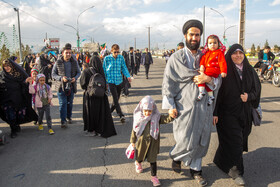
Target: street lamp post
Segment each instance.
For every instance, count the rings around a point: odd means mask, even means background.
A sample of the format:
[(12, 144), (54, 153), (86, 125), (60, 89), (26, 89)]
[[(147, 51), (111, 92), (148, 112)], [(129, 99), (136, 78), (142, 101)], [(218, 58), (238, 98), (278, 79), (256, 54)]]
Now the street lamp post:
[(19, 10), (18, 8), (14, 8), (14, 11), (18, 12), (17, 13), (18, 21), (18, 25), (19, 39), (19, 49), (20, 63), (21, 63), (23, 59), (22, 54), (22, 49), (21, 36), (20, 25)]
[(94, 6), (92, 6), (84, 10), (78, 15), (77, 20), (77, 30), (76, 28), (77, 34), (77, 40), (78, 38), (77, 42), (78, 52), (80, 47), (80, 43), (79, 28), (79, 20), (78, 22), (80, 15), (81, 17), (81, 13), (82, 14), (88, 10), (92, 8), (94, 8)]
[(79, 53), (80, 46), (80, 42), (79, 27), (79, 20), (78, 22), (80, 15), (81, 17), (81, 13), (82, 14), (86, 11), (92, 8), (94, 8), (94, 6), (92, 6), (84, 10), (78, 15), (77, 19), (76, 28), (70, 25), (66, 24), (63, 25), (73, 28), (76, 32), (77, 38), (77, 45), (78, 51)]
[(224, 34), (223, 37), (225, 41), (225, 29), (226, 31), (225, 26), (225, 18), (223, 14), (222, 14), (218, 11), (212, 8), (209, 8), (214, 11), (220, 15), (224, 18)]

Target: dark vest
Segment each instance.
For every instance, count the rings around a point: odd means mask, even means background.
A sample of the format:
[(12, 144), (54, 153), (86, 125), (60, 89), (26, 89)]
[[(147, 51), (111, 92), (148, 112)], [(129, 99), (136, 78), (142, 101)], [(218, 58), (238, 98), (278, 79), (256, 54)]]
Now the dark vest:
[[(56, 63), (57, 63), (57, 65), (58, 75), (63, 76), (65, 76), (65, 72), (64, 63), (63, 57), (62, 57), (58, 59)], [(77, 74), (77, 64), (76, 60), (73, 59), (73, 57), (70, 58), (71, 66), (71, 78), (75, 77)], [(64, 86), (62, 89), (63, 82), (64, 84), (63, 80), (59, 81), (56, 81), (55, 87), (56, 91), (61, 91), (61, 89), (64, 90)], [(74, 93), (78, 92), (77, 91), (77, 79), (76, 82), (72, 83)]]

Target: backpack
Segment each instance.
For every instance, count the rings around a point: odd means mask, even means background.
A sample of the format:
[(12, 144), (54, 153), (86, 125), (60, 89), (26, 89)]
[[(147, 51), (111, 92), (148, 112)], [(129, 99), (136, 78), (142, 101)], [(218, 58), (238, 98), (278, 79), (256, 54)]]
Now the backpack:
[(89, 95), (89, 96), (102, 97), (104, 96), (106, 89), (106, 85), (105, 80), (101, 74), (100, 73), (96, 73), (93, 68), (89, 68), (89, 69), (92, 74), (90, 78), (89, 83), (87, 87), (87, 91)]

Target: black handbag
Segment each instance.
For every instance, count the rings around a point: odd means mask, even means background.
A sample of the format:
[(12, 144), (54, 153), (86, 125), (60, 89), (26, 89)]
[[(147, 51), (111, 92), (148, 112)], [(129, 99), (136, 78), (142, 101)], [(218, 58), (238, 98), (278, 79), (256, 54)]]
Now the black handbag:
[(252, 108), (252, 116), (253, 122), (255, 126), (259, 126), (261, 125), (262, 117), (262, 112), (260, 104), (259, 105), (257, 108)]

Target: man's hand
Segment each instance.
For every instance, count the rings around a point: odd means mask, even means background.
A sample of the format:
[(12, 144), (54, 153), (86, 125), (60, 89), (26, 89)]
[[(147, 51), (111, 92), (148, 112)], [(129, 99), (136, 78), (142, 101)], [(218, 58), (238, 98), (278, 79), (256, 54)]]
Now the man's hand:
[(195, 84), (200, 84), (207, 83), (211, 82), (212, 78), (208, 76), (202, 72), (200, 72), (200, 75), (195, 76), (194, 79), (193, 78)]
[(247, 102), (248, 98), (248, 94), (246, 93), (242, 94), (241, 93), (240, 98), (241, 98), (243, 102)]
[(51, 103), (51, 99), (48, 99), (48, 103), (50, 104)]
[(72, 78), (71, 83), (73, 83), (77, 80), (75, 78)]
[(135, 143), (131, 143), (132, 147), (134, 148), (135, 147)]
[(66, 76), (63, 76), (62, 78), (63, 82), (67, 82), (68, 81)]
[(218, 116), (213, 116), (213, 126), (215, 126), (218, 122)]
[(128, 79), (129, 83), (131, 83), (131, 77), (126, 78)]
[(169, 109), (168, 112), (171, 117), (175, 119), (177, 117), (178, 113), (177, 109)]

